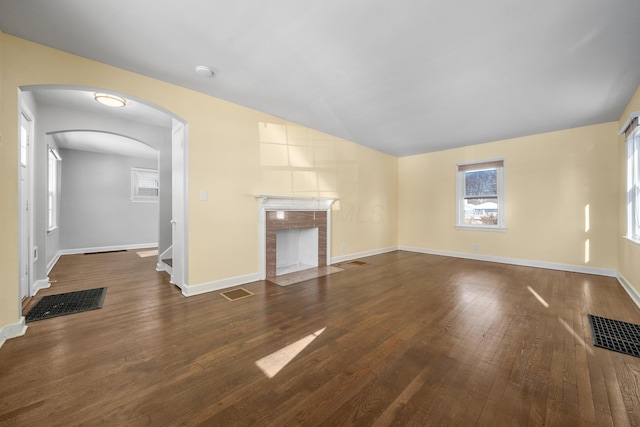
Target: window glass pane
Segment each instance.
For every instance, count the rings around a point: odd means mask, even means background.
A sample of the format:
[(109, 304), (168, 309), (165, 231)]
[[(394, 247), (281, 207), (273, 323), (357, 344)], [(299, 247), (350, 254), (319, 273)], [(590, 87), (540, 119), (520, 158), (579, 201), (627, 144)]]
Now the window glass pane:
[(478, 229), (489, 229), (502, 230), (506, 228), (505, 222), (504, 183), (504, 159), (457, 164), (456, 185), (457, 208), (456, 219), (456, 226)]
[(27, 130), (25, 127), (21, 127), (20, 150), (20, 162), (22, 166), (26, 166), (27, 162), (27, 158), (28, 134)]
[(492, 198), (476, 198), (469, 200), (465, 200), (464, 211), (464, 220), (465, 224), (476, 225), (482, 224), (497, 225), (498, 223), (498, 200), (497, 196)]
[(465, 198), (473, 197), (492, 196), (497, 196), (497, 169), (491, 169), (487, 170), (469, 171), (465, 172)]
[(636, 185), (635, 189), (634, 218), (633, 228), (632, 233), (634, 238), (640, 239), (640, 186)]
[(57, 215), (58, 183), (58, 160), (53, 150), (49, 150), (48, 155), (48, 228), (51, 229), (57, 227)]
[(159, 183), (157, 171), (134, 169), (132, 171), (132, 199), (135, 201), (153, 201), (158, 199), (159, 193)]
[(635, 140), (633, 156), (633, 173), (631, 186), (632, 190), (632, 207), (633, 211), (632, 218), (632, 230), (630, 230), (632, 237), (637, 240), (640, 239), (640, 136), (637, 136), (633, 139)]

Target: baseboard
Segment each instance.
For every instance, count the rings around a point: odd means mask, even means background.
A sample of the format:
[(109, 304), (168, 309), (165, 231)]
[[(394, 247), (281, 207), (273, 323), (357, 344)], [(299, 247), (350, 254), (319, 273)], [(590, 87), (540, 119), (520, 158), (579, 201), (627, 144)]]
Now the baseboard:
[(156, 271), (161, 272), (167, 272), (168, 274), (172, 274), (172, 268), (163, 262), (158, 262), (156, 265)]
[(618, 273), (617, 278), (619, 282), (631, 298), (636, 305), (640, 308), (640, 294), (630, 283), (622, 274)]
[(195, 285), (188, 285), (186, 284), (181, 287), (183, 295), (187, 297), (201, 294), (227, 288), (241, 285), (257, 281), (259, 280), (259, 273), (253, 273), (246, 275), (233, 277), (214, 281)]
[(17, 337), (22, 336), (26, 333), (27, 327), (25, 322), (25, 318), (26, 317), (22, 316), (19, 322), (14, 324), (5, 325), (0, 328), (0, 348), (4, 344), (6, 340)]
[(40, 280), (36, 281), (33, 285), (32, 290), (33, 291), (31, 296), (35, 296), (39, 290), (49, 288), (51, 285), (50, 281), (49, 283), (49, 279), (47, 276), (47, 278)]
[(157, 247), (157, 243), (145, 243), (141, 244), (119, 245), (112, 246), (90, 247), (85, 248), (69, 249), (64, 249), (59, 251), (59, 255), (69, 255), (89, 253), (107, 252), (116, 251), (127, 250), (144, 249), (153, 248)]
[(119, 245), (113, 246), (91, 247), (86, 248), (68, 249), (59, 250), (48, 264), (47, 267), (47, 276), (59, 260), (61, 256), (98, 252), (104, 252), (124, 250), (145, 249), (157, 247), (157, 243), (145, 243), (143, 244)]
[(59, 260), (61, 256), (61, 254), (59, 250), (49, 262), (47, 265), (47, 274), (48, 276), (55, 265), (56, 265)]
[(390, 247), (373, 250), (356, 253), (335, 257), (331, 257), (331, 264), (335, 264), (361, 258), (382, 254), (395, 251), (399, 249), (396, 245), (392, 247)]
[(423, 248), (404, 246), (400, 246), (399, 250), (436, 255), (477, 260), (530, 267), (564, 271), (581, 273), (612, 277), (617, 277), (619, 273), (615, 270), (575, 265), (555, 263), (540, 261), (501, 257), (461, 252), (446, 251)]

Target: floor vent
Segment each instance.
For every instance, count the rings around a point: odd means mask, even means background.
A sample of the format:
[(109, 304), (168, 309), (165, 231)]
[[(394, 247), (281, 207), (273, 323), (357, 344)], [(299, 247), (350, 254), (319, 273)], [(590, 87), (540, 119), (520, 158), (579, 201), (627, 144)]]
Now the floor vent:
[(589, 314), (588, 316), (591, 327), (593, 339), (593, 344), (598, 347), (637, 357), (640, 357), (640, 325), (620, 321), (596, 316)]
[(254, 295), (254, 294), (250, 292), (243, 288), (240, 288), (236, 289), (223, 292), (221, 292), (221, 295), (230, 301), (234, 301), (240, 299)]

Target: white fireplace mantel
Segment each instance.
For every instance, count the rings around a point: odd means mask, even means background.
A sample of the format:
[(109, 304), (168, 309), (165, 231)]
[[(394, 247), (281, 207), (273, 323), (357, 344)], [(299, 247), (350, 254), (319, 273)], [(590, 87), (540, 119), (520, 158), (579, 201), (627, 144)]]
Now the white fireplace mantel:
[(260, 280), (265, 280), (266, 276), (266, 211), (303, 211), (308, 210), (327, 211), (327, 265), (330, 264), (331, 221), (330, 216), (332, 204), (339, 199), (337, 198), (309, 197), (300, 196), (260, 195), (255, 196), (259, 203), (259, 216), (258, 220), (259, 230), (259, 276)]
[(311, 197), (299, 196), (266, 195), (255, 195), (256, 199), (258, 199), (260, 209), (271, 210), (329, 210), (333, 203), (339, 199), (335, 198)]

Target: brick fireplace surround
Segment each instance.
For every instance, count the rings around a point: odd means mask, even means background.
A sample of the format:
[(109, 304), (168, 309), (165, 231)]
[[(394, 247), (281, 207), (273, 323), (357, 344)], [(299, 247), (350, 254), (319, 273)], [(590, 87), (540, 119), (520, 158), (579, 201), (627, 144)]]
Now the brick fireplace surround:
[(327, 254), (327, 211), (266, 211), (266, 276), (267, 280), (272, 279), (276, 277), (276, 235), (278, 230), (313, 228), (318, 228), (318, 267), (326, 266)]
[(330, 257), (331, 221), (331, 205), (338, 199), (332, 198), (293, 196), (259, 195), (255, 197), (259, 203), (259, 280), (272, 279), (276, 277), (276, 234), (278, 230), (313, 228), (318, 228), (318, 267), (328, 266)]

